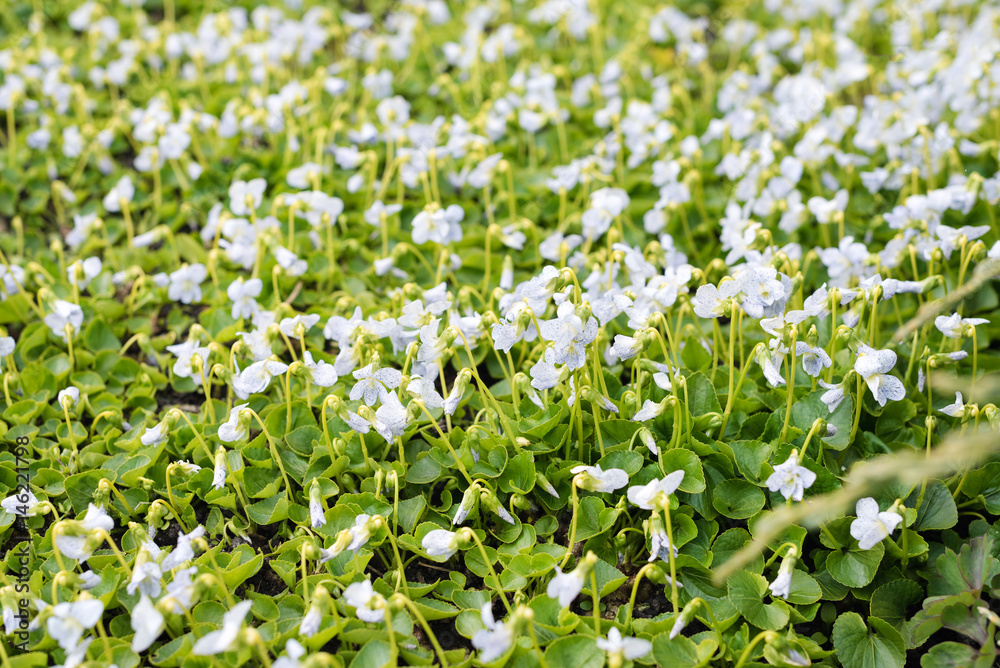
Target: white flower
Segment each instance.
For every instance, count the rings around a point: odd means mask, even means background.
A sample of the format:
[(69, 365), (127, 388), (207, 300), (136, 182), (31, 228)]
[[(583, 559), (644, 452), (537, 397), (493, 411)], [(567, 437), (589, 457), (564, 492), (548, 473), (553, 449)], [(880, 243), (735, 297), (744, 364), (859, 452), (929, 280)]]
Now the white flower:
[(178, 357), (172, 368), (175, 375), (184, 378), (191, 378), (197, 387), (202, 384), (202, 372), (195, 372), (195, 358), (199, 359), (202, 371), (211, 351), (207, 346), (200, 346), (197, 340), (189, 340), (183, 343), (166, 346), (167, 350)]
[(0, 336), (0, 368), (2, 368), (2, 362), (4, 357), (13, 353), (16, 343), (13, 337), (7, 336)]
[(390, 368), (377, 368), (373, 362), (366, 366), (353, 372), (353, 376), (358, 381), (353, 387), (349, 395), (351, 400), (356, 401), (363, 398), (367, 406), (372, 406), (378, 401), (385, 401), (389, 395), (389, 390), (394, 389), (399, 386), (402, 380), (402, 375), (400, 371)]
[(451, 204), (447, 208), (425, 209), (418, 213), (412, 221), (412, 237), (415, 244), (420, 245), (430, 241), (443, 245), (462, 240), (463, 234), (460, 223), (464, 218), (464, 210), (458, 204)]
[(683, 470), (676, 470), (661, 479), (655, 479), (645, 485), (630, 487), (627, 492), (627, 498), (634, 505), (646, 510), (652, 510), (656, 507), (654, 503), (658, 495), (662, 494), (666, 497), (674, 493), (683, 479), (685, 474)]
[(84, 260), (77, 260), (66, 268), (68, 278), (70, 285), (75, 285), (81, 290), (85, 290), (93, 279), (100, 275), (103, 267), (101, 260), (96, 257), (91, 257)]
[(962, 338), (965, 334), (966, 329), (982, 324), (987, 324), (989, 320), (981, 318), (962, 318), (957, 312), (949, 316), (936, 316), (934, 323), (936, 328), (947, 337), (952, 338)]
[(570, 470), (573, 475), (584, 473), (580, 486), (584, 489), (596, 492), (612, 492), (628, 484), (628, 475), (625, 470), (614, 468), (603, 471), (600, 465), (592, 466), (579, 465)]
[(240, 276), (229, 285), (226, 292), (228, 297), (232, 302), (231, 315), (233, 319), (252, 317), (259, 309), (255, 299), (261, 294), (263, 286), (262, 280), (258, 278), (252, 278), (246, 281)]
[(623, 361), (635, 356), (642, 350), (643, 344), (641, 339), (639, 338), (622, 335), (616, 335), (613, 343), (610, 349), (610, 354)]
[(632, 416), (631, 421), (636, 422), (642, 422), (654, 419), (660, 415), (665, 410), (666, 406), (665, 402), (655, 402), (647, 398), (640, 409)]
[(141, 444), (148, 446), (155, 446), (166, 441), (167, 439), (166, 426), (162, 421), (151, 428), (146, 428), (140, 438)]
[(822, 402), (826, 405), (830, 413), (835, 412), (846, 396), (845, 389), (843, 381), (836, 384), (827, 383), (821, 379), (817, 381), (821, 388), (828, 390), (820, 398)]
[(250, 404), (244, 403), (233, 407), (230, 412), (227, 422), (223, 424), (219, 427), (218, 434), (219, 438), (225, 442), (235, 442), (246, 438), (249, 432), (249, 421), (241, 418), (240, 412)]
[(232, 183), (228, 191), (230, 202), (230, 210), (237, 217), (250, 215), (261, 206), (263, 194), (267, 186), (266, 180), (262, 178), (255, 178), (248, 182), (238, 181)]
[(80, 392), (78, 388), (71, 386), (60, 391), (57, 396), (57, 402), (61, 408), (65, 406), (71, 407), (75, 405), (79, 402)]
[(311, 162), (307, 162), (299, 167), (294, 168), (289, 171), (286, 177), (287, 184), (300, 190), (305, 189), (310, 187), (314, 184), (314, 180), (318, 177), (329, 172), (329, 168), (323, 165)]
[(90, 558), (99, 543), (97, 531), (102, 530), (109, 533), (114, 527), (114, 521), (104, 510), (90, 503), (84, 517), (80, 520), (73, 520), (67, 521), (67, 528), (56, 536), (55, 545), (64, 556), (83, 562)]
[(194, 539), (202, 537), (205, 533), (205, 528), (202, 526), (198, 526), (188, 534), (180, 534), (177, 539), (176, 547), (162, 560), (161, 567), (163, 571), (169, 571), (187, 563), (195, 557), (194, 549), (191, 543)]
[(806, 343), (801, 341), (797, 341), (795, 353), (799, 356), (802, 362), (803, 368), (810, 377), (818, 378), (824, 368), (829, 368), (832, 364), (832, 360), (822, 348), (810, 346)]
[(156, 608), (149, 596), (144, 593), (131, 612), (131, 627), (135, 633), (131, 645), (131, 650), (136, 653), (142, 653), (153, 644), (165, 628), (164, 617)]
[(547, 589), (547, 594), (550, 598), (558, 599), (560, 604), (563, 608), (567, 608), (580, 593), (584, 585), (584, 579), (581, 568), (568, 573), (564, 573), (559, 566), (555, 566), (556, 574), (548, 584)]
[(154, 561), (148, 561), (134, 567), (131, 580), (126, 589), (129, 595), (134, 594), (137, 589), (144, 595), (155, 598), (162, 592), (161, 581), (162, 573), (160, 568)]
[(44, 317), (45, 324), (50, 328), (54, 335), (65, 342), (67, 339), (66, 331), (67, 324), (71, 330), (71, 334), (75, 334), (80, 331), (83, 321), (84, 314), (80, 306), (66, 301), (57, 299), (53, 305), (54, 311)]
[[(15, 494), (3, 500), (0, 505), (5, 511), (13, 515), (26, 517), (35, 516), (41, 514), (41, 508), (38, 500), (30, 490), (23, 487), (15, 490)], [(26, 495), (27, 500), (23, 501)]]
[(371, 623), (376, 623), (384, 619), (384, 613), (385, 599), (374, 591), (371, 583), (368, 579), (353, 583), (346, 588), (343, 594), (344, 601), (348, 606), (356, 608), (356, 614), (359, 620)]
[(792, 578), (792, 573), (782, 569), (776, 577), (774, 581), (770, 583), (768, 588), (772, 592), (772, 596), (787, 599), (790, 593), (790, 590)]
[(238, 603), (224, 615), (221, 629), (213, 631), (198, 639), (191, 653), (198, 656), (211, 656), (229, 651), (238, 637), (244, 621), (254, 602), (247, 600)]
[(443, 529), (436, 529), (427, 533), (422, 540), (421, 544), (423, 548), (430, 556), (437, 557), (442, 557), (446, 560), (451, 558), (459, 549), (458, 533)]
[(285, 655), (278, 657), (273, 663), (272, 668), (300, 668), (302, 665), (299, 660), (306, 653), (306, 649), (295, 639), (290, 639), (286, 642), (285, 649)]
[(302, 619), (299, 628), (299, 634), (308, 638), (313, 636), (318, 632), (322, 619), (322, 615), (318, 606), (312, 605)]
[(874, 498), (869, 497), (858, 500), (856, 507), (857, 518), (852, 523), (850, 529), (851, 536), (859, 541), (859, 548), (863, 550), (871, 549), (875, 545), (891, 534), (903, 519), (899, 514), (893, 511), (879, 512), (879, 507)]
[(802, 501), (804, 490), (810, 487), (816, 480), (816, 474), (810, 470), (798, 464), (797, 456), (794, 450), (783, 464), (776, 465), (773, 472), (766, 482), (768, 489), (773, 492), (780, 492), (786, 500), (790, 498), (796, 501)]
[(169, 274), (170, 282), (168, 289), (168, 299), (186, 304), (200, 302), (202, 295), (200, 286), (207, 276), (207, 269), (202, 263), (197, 263), (184, 266)]
[(371, 535), (370, 516), (366, 514), (362, 514), (356, 517), (355, 524), (350, 530), (352, 541), (348, 544), (347, 549), (355, 552), (367, 543)]
[(226, 456), (224, 451), (221, 447), (215, 456), (215, 465), (213, 471), (213, 479), (212, 484), (215, 489), (222, 489), (225, 485), (227, 475)]
[(99, 599), (85, 599), (72, 602), (62, 602), (52, 606), (51, 613), (46, 622), (46, 626), (49, 636), (56, 641), (65, 651), (70, 651), (79, 645), (86, 630), (94, 627), (100, 619), (104, 611), (104, 605)]
[(492, 604), (488, 602), (481, 607), (481, 619), (486, 628), (476, 632), (471, 639), (473, 647), (481, 651), (480, 660), (483, 664), (491, 663), (505, 654), (510, 649), (514, 640), (512, 627), (502, 622), (495, 621), (492, 612)]
[(890, 350), (876, 350), (862, 343), (858, 343), (858, 358), (855, 363), (854, 370), (862, 376), (875, 398), (882, 407), (890, 400), (896, 401), (904, 399), (906, 394), (902, 381), (889, 373), (896, 364), (896, 353)]
[(956, 392), (956, 399), (954, 403), (940, 409), (940, 412), (953, 417), (959, 417), (963, 415), (965, 410), (965, 406), (961, 392)]
[(114, 187), (107, 193), (103, 200), (103, 204), (106, 210), (113, 213), (122, 211), (122, 201), (127, 203), (133, 200), (135, 189), (130, 176), (126, 175), (121, 177)]
[(623, 637), (620, 632), (615, 626), (609, 630), (607, 639), (601, 638), (596, 638), (596, 643), (597, 647), (611, 655), (619, 654), (628, 660), (635, 660), (641, 658), (650, 652), (653, 644), (646, 640), (632, 637)]
[(253, 363), (232, 378), (232, 386), (235, 393), (240, 399), (247, 399), (253, 394), (265, 392), (273, 376), (281, 375), (288, 369), (288, 365), (280, 361), (272, 359), (268, 359)]

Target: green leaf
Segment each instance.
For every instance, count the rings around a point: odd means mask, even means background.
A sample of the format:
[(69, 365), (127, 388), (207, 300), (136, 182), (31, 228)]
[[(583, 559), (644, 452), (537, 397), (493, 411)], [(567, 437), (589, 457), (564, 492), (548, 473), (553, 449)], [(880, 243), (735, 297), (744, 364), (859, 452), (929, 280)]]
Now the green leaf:
[(602, 668), (605, 661), (605, 653), (597, 647), (593, 638), (577, 635), (557, 639), (546, 648), (544, 655), (549, 668)]
[(682, 470), (686, 473), (679, 487), (679, 491), (696, 494), (704, 491), (706, 487), (704, 471), (699, 457), (692, 451), (682, 448), (675, 448), (664, 452), (662, 458), (664, 469), (668, 474), (673, 471)]
[(710, 413), (722, 413), (722, 409), (716, 393), (715, 388), (707, 376), (700, 372), (693, 374), (686, 379), (689, 409), (693, 417), (698, 417)]
[(760, 511), (765, 506), (766, 498), (762, 490), (751, 483), (741, 479), (727, 479), (713, 489), (713, 504), (716, 510), (721, 514), (732, 519), (748, 519)]
[(840, 583), (849, 587), (863, 587), (869, 584), (874, 578), (885, 551), (883, 544), (878, 543), (868, 550), (853, 549), (849, 550), (836, 550), (830, 553), (826, 563), (827, 569), (832, 577)]
[(263, 500), (252, 504), (246, 507), (247, 513), (251, 520), (258, 524), (265, 525), (275, 523), (285, 519), (288, 512), (288, 503), (283, 495), (275, 495)]
[(426, 454), (417, 459), (415, 463), (408, 470), (406, 474), (406, 481), (415, 484), (426, 484), (437, 480), (440, 476), (443, 470), (440, 464), (432, 457)]
[(928, 582), (928, 596), (936, 596), (955, 594), (968, 591), (978, 598), (985, 583), (1000, 571), (1000, 563), (991, 553), (993, 542), (989, 536), (981, 536), (973, 539), (967, 544), (962, 546), (960, 554), (948, 549), (936, 559), (935, 565), (937, 572)]
[(382, 668), (395, 665), (392, 655), (392, 649), (390, 645), (387, 641), (379, 640), (372, 640), (364, 643), (361, 649), (350, 663), (351, 668)]
[(899, 633), (889, 623), (873, 617), (868, 618), (871, 629), (866, 626), (862, 617), (855, 612), (847, 612), (840, 615), (834, 624), (832, 636), (832, 641), (840, 661), (845, 668), (902, 668), (906, 660), (905, 646)]
[(740, 471), (748, 480), (759, 481), (761, 477), (761, 466), (771, 458), (772, 446), (757, 440), (741, 440), (728, 443), (734, 454), (737, 465)]
[(511, 493), (527, 494), (534, 488), (536, 471), (533, 456), (528, 451), (523, 451), (509, 460), (498, 481), (499, 486), (506, 492)]
[(921, 601), (924, 594), (922, 587), (916, 582), (899, 578), (880, 587), (873, 592), (870, 604), (870, 614), (891, 624), (899, 630), (909, 616), (907, 610)]
[(966, 644), (950, 641), (946, 641), (933, 647), (921, 657), (921, 667), (926, 668), (992, 668), (996, 659), (996, 651), (991, 645), (978, 650)]
[(653, 638), (652, 654), (656, 665), (674, 668), (693, 668), (706, 665), (709, 659), (718, 647), (717, 642), (713, 639), (707, 639), (698, 644), (684, 635), (679, 635), (671, 640), (668, 633), (660, 633)]
[(789, 610), (787, 605), (779, 600), (766, 605), (763, 600), (768, 588), (768, 581), (762, 576), (745, 571), (738, 571), (728, 578), (727, 586), (729, 599), (734, 606), (750, 624), (759, 628), (769, 630), (776, 630), (785, 626), (789, 620)]
[[(956, 505), (951, 493), (943, 483), (935, 481), (927, 485), (916, 518), (908, 527), (918, 531), (927, 530), (942, 530), (949, 529), (958, 523), (958, 513)], [(915, 508), (920, 494), (919, 486), (910, 495), (905, 502), (906, 508)]]
[(787, 602), (796, 605), (808, 605), (820, 600), (822, 593), (820, 586), (814, 578), (803, 570), (796, 569), (792, 573), (792, 579)]

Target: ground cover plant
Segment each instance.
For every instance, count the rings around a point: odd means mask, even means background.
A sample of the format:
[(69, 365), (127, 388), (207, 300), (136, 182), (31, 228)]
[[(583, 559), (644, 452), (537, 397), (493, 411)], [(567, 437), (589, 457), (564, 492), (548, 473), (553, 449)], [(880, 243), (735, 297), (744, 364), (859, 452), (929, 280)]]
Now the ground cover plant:
[(0, 433), (1, 667), (62, 666), (541, 666), (993, 666), (997, 658), (1000, 486), (996, 281), (1000, 271), (1000, 44), (995, 3), (770, 0), (766, 3), (410, 0), (352, 3), (161, 0), (14, 1), (0, 4)]

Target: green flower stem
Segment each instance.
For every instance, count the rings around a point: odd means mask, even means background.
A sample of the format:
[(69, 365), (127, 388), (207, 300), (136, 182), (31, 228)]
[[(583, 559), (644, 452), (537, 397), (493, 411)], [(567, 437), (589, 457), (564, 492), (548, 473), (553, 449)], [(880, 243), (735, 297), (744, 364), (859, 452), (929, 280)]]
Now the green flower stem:
[(837, 340), (837, 308), (839, 304), (839, 290), (832, 300), (831, 307), (831, 337), (828, 345), (828, 349), (827, 353), (831, 360), (831, 366), (828, 368), (826, 382), (831, 384), (834, 372), (836, 366), (835, 359)]
[(471, 486), (472, 479), (460, 458), (458, 454), (451, 445), (449, 437), (442, 431), (437, 421), (426, 407), (423, 401), (417, 400), (415, 403), (424, 413), (428, 418), (440, 437), (445, 443), (451, 455), (453, 456), (460, 471)]
[[(600, 422), (599, 413), (596, 405), (592, 405), (592, 412), (594, 423), (594, 431), (597, 437), (598, 444), (601, 457), (605, 456), (605, 450), (600, 429)], [(581, 420), (582, 418), (582, 412), (581, 414)]]
[(265, 643), (259, 633), (255, 631), (253, 635), (253, 644), (259, 655), (264, 668), (272, 668), (272, 663)]
[(398, 602), (406, 606), (415, 617), (423, 629), (436, 653), (439, 661), (442, 668), (448, 668), (449, 666), (444, 651), (430, 625), (411, 599), (404, 595), (400, 594), (395, 594), (394, 599)]
[(465, 536), (470, 538), (475, 542), (482, 557), (490, 573), (496, 581), (497, 585), (497, 590), (504, 605), (508, 613), (512, 613), (512, 609), (503, 590), (501, 582), (485, 549), (485, 547), (475, 532), (471, 529), (466, 528), (462, 531)]
[(132, 571), (122, 553), (121, 553), (113, 539), (108, 532), (99, 528), (94, 531), (103, 541), (107, 543), (119, 561), (124, 567), (129, 579), (132, 577)]
[(601, 634), (600, 594), (596, 575), (596, 569), (591, 569), (590, 575), (591, 581), (593, 604), (593, 614), (595, 631), (595, 635), (600, 638)]
[(292, 420), (292, 410), (291, 379), (292, 366), (290, 364), (282, 378), (285, 391), (286, 399), (286, 432), (291, 430)]
[(657, 568), (656, 563), (647, 563), (639, 569), (634, 580), (625, 619), (623, 626), (627, 631), (630, 627), (631, 621), (633, 616), (635, 601), (639, 584), (643, 576), (651, 570)]
[[(724, 437), (730, 414), (732, 410), (735, 393), (738, 394), (741, 389), (750, 366), (749, 364), (744, 364), (741, 373), (740, 378), (736, 386), (734, 393), (728, 396), (726, 408), (724, 409), (722, 425), (719, 434), (720, 440)], [(751, 353), (751, 357), (755, 356), (759, 347), (765, 344), (757, 344)]]
[[(730, 323), (729, 340), (729, 370), (728, 387), (727, 404), (725, 412), (726, 418), (731, 408), (734, 394), (735, 366), (735, 347), (736, 337), (742, 312), (741, 308), (733, 307), (733, 319)], [(725, 419), (720, 434), (720, 438), (724, 437), (725, 429)]]
[[(800, 451), (800, 461), (803, 461), (809, 444), (812, 438), (823, 424), (824, 422), (821, 418), (817, 418), (813, 423), (804, 441)], [(817, 458), (818, 463), (822, 464), (819, 458), (822, 454), (822, 441), (820, 441), (820, 454)]]
[(793, 326), (791, 329), (791, 345), (789, 351), (791, 360), (789, 372), (789, 379), (787, 391), (786, 408), (782, 430), (779, 439), (779, 443), (784, 443), (786, 438), (787, 433), (790, 420), (792, 406), (794, 399), (794, 389), (796, 369), (796, 354), (795, 350), (797, 341), (797, 328)]
[(563, 555), (563, 560), (559, 563), (559, 567), (564, 568), (570, 557), (573, 553), (573, 545), (576, 541), (576, 527), (577, 515), (579, 514), (580, 498), (577, 493), (576, 489), (582, 480), (582, 473), (578, 473), (570, 483), (570, 495), (573, 505), (573, 518), (570, 522), (569, 527), (569, 541), (566, 546), (566, 554)]
[[(485, 235), (485, 260), (484, 275), (482, 287), (482, 292), (485, 293), (490, 289), (491, 267), (491, 243), (492, 237), (496, 228), (495, 224), (491, 222), (487, 227)], [(490, 216), (492, 219), (492, 212)]]
[(769, 559), (765, 562), (764, 569), (768, 568), (780, 555), (783, 548), (787, 547), (791, 547), (795, 551), (799, 550), (797, 544), (789, 541), (782, 544), (777, 548)]
[(680, 611), (677, 582), (675, 556), (674, 555), (674, 543), (672, 531), (672, 523), (669, 504), (669, 498), (662, 508), (669, 542), (668, 549), (668, 559), (671, 582), (671, 600), (674, 613), (676, 614)]
[(976, 400), (976, 392), (975, 392), (977, 376), (978, 346), (976, 328), (975, 326), (971, 326), (972, 352), (972, 373), (970, 391), (970, 399), (974, 401)]
[(506, 415), (501, 409), (495, 398), (479, 375), (474, 364), (472, 363), (474, 359), (467, 339), (462, 331), (456, 328), (456, 331), (463, 342), (470, 360), (470, 370), (480, 389), (492, 404), (503, 426), (508, 438), (516, 450), (520, 450), (520, 446), (518, 445), (513, 427)]
[(308, 573), (307, 564), (306, 545), (304, 542), (300, 548), (301, 566), (305, 608), (308, 610), (310, 603), (310, 596), (308, 586)]
[(75, 369), (75, 360), (73, 344), (73, 327), (68, 322), (64, 327), (68, 350), (68, 354), (71, 371)]
[[(214, 403), (211, 396), (211, 388), (210, 381), (211, 373), (207, 378), (204, 369), (204, 362), (198, 362), (199, 373), (202, 380), (202, 386), (206, 401), (209, 422), (214, 423), (216, 422), (216, 416), (214, 407)], [(200, 355), (198, 359), (200, 360)]]
[(762, 640), (769, 640), (778, 636), (774, 631), (762, 631), (755, 636), (743, 651), (735, 667), (736, 668), (741, 668), (746, 662), (748, 660), (753, 649)]
[(175, 408), (171, 410), (183, 419), (190, 427), (196, 439), (205, 450), (206, 454), (211, 462), (214, 462), (214, 456), (204, 440), (197, 430), (192, 422), (185, 412), (184, 412), (179, 409)]
[(825, 524), (821, 524), (820, 527), (821, 532), (824, 534), (834, 547), (834, 549), (841, 549), (842, 547), (840, 543), (833, 535)]
[(869, 344), (873, 347), (877, 347), (877, 342), (875, 337), (877, 330), (877, 324), (878, 320), (877, 315), (878, 296), (879, 290), (874, 290), (869, 317), (869, 323), (868, 338)]
[(725, 652), (725, 647), (724, 640), (719, 623), (707, 601), (700, 597), (694, 597), (689, 603), (693, 610), (695, 607), (699, 606), (705, 609), (712, 623), (712, 627), (717, 637), (718, 651), (718, 655), (714, 658), (721, 659)]
[(848, 443), (853, 443), (859, 425), (861, 412), (862, 412), (864, 392), (866, 386), (864, 380), (860, 374), (857, 374), (856, 407), (852, 429)]
[(63, 402), (63, 410), (68, 431), (69, 437), (73, 452), (73, 459), (78, 462), (79, 460), (79, 455), (77, 445), (74, 434), (73, 434), (71, 418), (70, 418), (68, 406), (66, 402)]
[[(113, 665), (114, 661), (112, 649), (110, 645), (109, 639), (103, 624), (103, 616), (99, 617), (96, 626), (98, 634), (101, 639), (104, 648), (105, 658), (108, 663), (107, 665)], [(54, 600), (52, 604), (56, 604)]]
[(544, 657), (544, 653), (538, 640), (536, 632), (534, 628), (533, 613), (529, 607), (530, 615), (526, 615), (527, 627), (534, 647), (538, 657), (540, 668), (549, 668), (549, 667)]
[(908, 538), (906, 530), (906, 520), (905, 511), (906, 509), (900, 502), (899, 507), (899, 515), (903, 518), (900, 526), (901, 530), (899, 544), (902, 554), (901, 564), (903, 569), (907, 568), (908, 560)]
[(280, 471), (285, 484), (286, 493), (286, 497), (291, 503), (291, 484), (285, 470), (275, 443), (259, 415), (252, 409), (246, 408), (245, 410), (256, 420), (267, 440), (273, 456)]
[(379, 515), (373, 518), (374, 522), (385, 527), (387, 535), (391, 545), (398, 568), (397, 580), (395, 589), (398, 591), (401, 585), (405, 594), (409, 597), (409, 590), (405, 575), (404, 564), (399, 551), (395, 538), (384, 517)]
[[(710, 381), (714, 384), (715, 378), (719, 363), (720, 351), (721, 347), (720, 345), (722, 337), (721, 330), (717, 318), (712, 318), (713, 332), (713, 356)], [(694, 322), (698, 322), (696, 318)]]
[[(3, 642), (0, 642), (0, 664), (5, 668), (11, 668), (12, 665), (8, 656)], [(57, 600), (53, 599), (53, 604), (55, 604)]]

